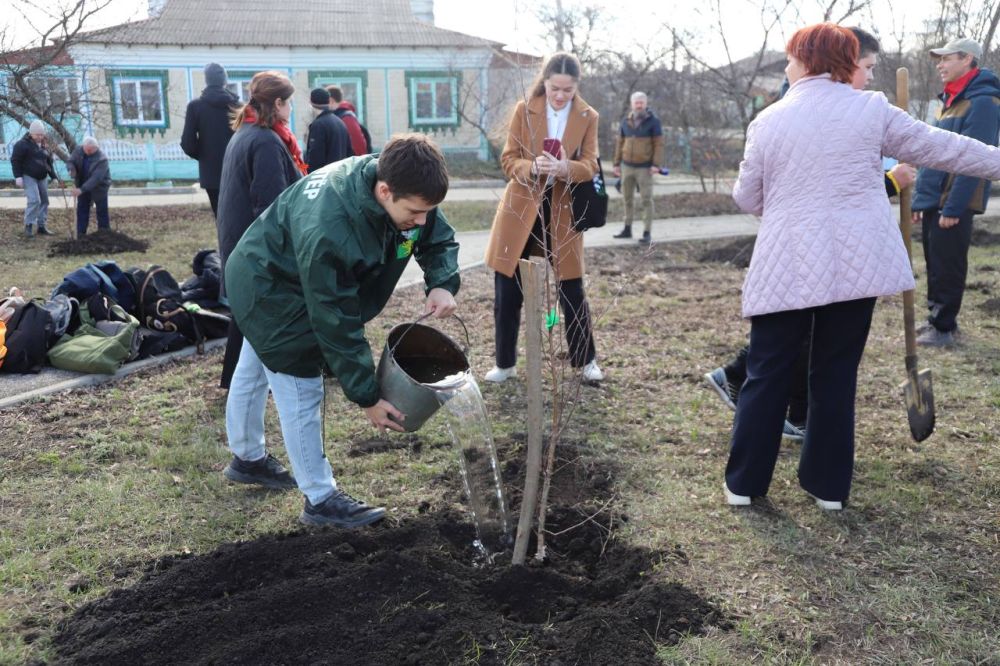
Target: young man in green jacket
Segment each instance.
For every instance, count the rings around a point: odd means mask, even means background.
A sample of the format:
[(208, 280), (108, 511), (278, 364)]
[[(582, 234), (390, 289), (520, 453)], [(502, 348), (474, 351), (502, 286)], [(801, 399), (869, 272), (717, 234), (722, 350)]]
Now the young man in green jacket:
[[(348, 399), (359, 405), (376, 428), (402, 430), (397, 421), (406, 417), (380, 396), (371, 351), (364, 334), (364, 323), (381, 313), (412, 254), (423, 270), (426, 290), (425, 311), (441, 319), (454, 313), (460, 281), (454, 232), (436, 206), (447, 193), (448, 177), (442, 153), (423, 135), (407, 135), (393, 138), (378, 155), (350, 158), (316, 171), (284, 191), (248, 229), (227, 261), (225, 280), (230, 307), (245, 340), (230, 387), (226, 413), (227, 436), (234, 458), (223, 474), (232, 481), (282, 488), (298, 487), (306, 498), (301, 523), (357, 527), (382, 519), (385, 509), (368, 505), (339, 490), (324, 452), (322, 426), (323, 370), (336, 377)], [(275, 401), (294, 478), (264, 448), (264, 414), (269, 387)]]

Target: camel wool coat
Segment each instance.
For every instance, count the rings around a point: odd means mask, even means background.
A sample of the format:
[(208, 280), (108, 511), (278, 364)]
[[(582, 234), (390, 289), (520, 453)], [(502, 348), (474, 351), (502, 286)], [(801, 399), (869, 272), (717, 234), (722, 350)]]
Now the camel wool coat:
[[(509, 277), (513, 276), (539, 213), (547, 178), (532, 175), (531, 168), (534, 158), (543, 153), (543, 141), (547, 135), (546, 100), (544, 95), (516, 104), (501, 162), (508, 183), (494, 219), (484, 261), (492, 269)], [(584, 273), (583, 234), (572, 230), (571, 184), (592, 180), (597, 171), (599, 114), (577, 94), (573, 99), (561, 143), (569, 162), (569, 183), (556, 179), (552, 186), (552, 217), (549, 228), (553, 266), (559, 280), (582, 278)]]

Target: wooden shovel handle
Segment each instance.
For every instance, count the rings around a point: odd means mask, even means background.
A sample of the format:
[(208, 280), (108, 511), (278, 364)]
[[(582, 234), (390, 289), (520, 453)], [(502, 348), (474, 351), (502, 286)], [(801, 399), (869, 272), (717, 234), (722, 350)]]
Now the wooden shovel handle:
[[(916, 347), (914, 289), (903, 292), (905, 342), (906, 348), (906, 361), (907, 369), (916, 369)], [(912, 223), (911, 200), (912, 186), (908, 186), (899, 193), (900, 227), (901, 234), (909, 257), (912, 272), (912, 250), (911, 245)], [(907, 67), (897, 68), (896, 75), (897, 94), (896, 98), (898, 107), (907, 113), (909, 106), (909, 79)]]

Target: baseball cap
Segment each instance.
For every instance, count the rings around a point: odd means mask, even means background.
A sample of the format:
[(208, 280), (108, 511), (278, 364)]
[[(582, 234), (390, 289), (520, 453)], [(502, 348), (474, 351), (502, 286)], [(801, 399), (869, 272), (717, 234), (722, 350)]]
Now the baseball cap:
[(975, 40), (968, 38), (956, 38), (942, 47), (930, 49), (930, 53), (937, 56), (943, 56), (961, 52), (967, 53), (978, 59), (982, 57), (982, 46)]

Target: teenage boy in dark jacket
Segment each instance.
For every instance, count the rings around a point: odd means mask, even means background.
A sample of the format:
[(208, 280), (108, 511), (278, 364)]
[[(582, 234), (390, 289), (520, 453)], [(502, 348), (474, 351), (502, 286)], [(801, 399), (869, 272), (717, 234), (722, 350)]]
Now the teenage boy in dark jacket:
[(330, 95), (324, 88), (315, 88), (310, 95), (310, 101), (316, 117), (309, 127), (305, 160), (311, 173), (327, 165), (352, 156), (352, 151), (348, 131), (345, 125), (330, 107)]
[(369, 421), (379, 429), (403, 430), (397, 423), (406, 417), (380, 396), (371, 350), (363, 332), (365, 323), (378, 315), (391, 295), (412, 254), (423, 270), (426, 292), (425, 312), (446, 318), (457, 308), (454, 297), (460, 285), (454, 232), (436, 206), (447, 193), (448, 177), (442, 153), (424, 135), (408, 135), (393, 138), (378, 156), (353, 157), (321, 169), (286, 189), (245, 233), (226, 263), (225, 285), (232, 313), (245, 339), (230, 387), (226, 411), (226, 432), (234, 458), (224, 472), (229, 480), (278, 488), (287, 487), (288, 473), (265, 452), (264, 415), (269, 387), (276, 403), (286, 448), (298, 487), (306, 498), (301, 523), (357, 527), (381, 520), (385, 509), (368, 505), (339, 490), (324, 452), (321, 424), (324, 369), (336, 377), (347, 398), (363, 409)]
[(67, 164), (75, 185), (73, 193), (77, 201), (76, 215), (77, 219), (77, 237), (83, 236), (87, 233), (91, 204), (95, 206), (98, 229), (110, 229), (108, 202), (108, 194), (111, 182), (111, 177), (108, 159), (100, 149), (97, 140), (89, 135), (74, 150)]
[[(968, 268), (968, 256), (974, 216), (985, 211), (990, 192), (990, 181), (922, 167), (919, 172), (912, 202), (913, 224), (922, 224), (923, 251), (927, 269), (927, 302), (929, 316), (917, 339), (917, 344), (940, 347), (953, 344), (958, 330), (957, 318), (962, 304)], [(973, 138), (993, 146), (997, 146), (1000, 129), (1000, 81), (994, 73), (977, 65), (982, 53), (982, 46), (972, 39), (960, 38), (930, 52), (936, 60), (936, 68), (944, 84), (944, 91), (939, 97), (943, 103), (935, 124), (938, 128)]]
[(233, 134), (230, 115), (234, 107), (239, 104), (239, 99), (225, 87), (228, 81), (226, 70), (218, 63), (209, 63), (204, 70), (206, 85), (199, 98), (188, 103), (180, 147), (190, 157), (198, 161), (199, 169), (199, 183), (208, 195), (214, 216), (217, 216), (222, 167), (226, 148)]
[(57, 179), (54, 167), (52, 154), (47, 147), (46, 131), (40, 120), (33, 120), (30, 125), (28, 134), (14, 144), (10, 159), (16, 186), (24, 188), (27, 202), (24, 214), (25, 236), (29, 238), (33, 237), (33, 228), (37, 228), (38, 235), (52, 235), (46, 226), (49, 201), (47, 190), (47, 179)]

